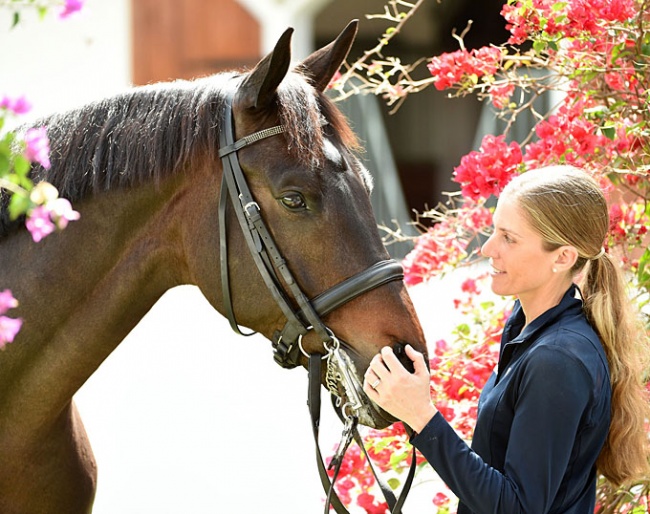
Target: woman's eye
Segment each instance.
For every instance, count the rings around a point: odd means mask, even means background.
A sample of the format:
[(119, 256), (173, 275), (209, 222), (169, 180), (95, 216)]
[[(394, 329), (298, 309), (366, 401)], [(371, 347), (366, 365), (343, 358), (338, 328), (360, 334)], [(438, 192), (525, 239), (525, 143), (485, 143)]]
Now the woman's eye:
[(302, 195), (296, 192), (292, 192), (290, 193), (286, 193), (281, 199), (282, 204), (287, 208), (291, 210), (299, 210), (306, 209), (306, 203)]

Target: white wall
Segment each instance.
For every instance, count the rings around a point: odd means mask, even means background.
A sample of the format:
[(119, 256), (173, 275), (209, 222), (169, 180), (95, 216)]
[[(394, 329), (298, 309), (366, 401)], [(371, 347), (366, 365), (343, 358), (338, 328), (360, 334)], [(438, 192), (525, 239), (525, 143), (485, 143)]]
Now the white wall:
[(69, 108), (123, 90), (131, 82), (130, 33), (130, 2), (126, 0), (87, 0), (87, 9), (65, 20), (61, 20), (53, 13), (41, 22), (33, 10), (25, 10), (20, 25), (10, 30), (12, 16), (7, 8), (0, 9), (0, 46), (2, 50), (0, 70), (0, 93), (14, 95), (25, 94), (34, 106), (31, 118), (55, 111)]

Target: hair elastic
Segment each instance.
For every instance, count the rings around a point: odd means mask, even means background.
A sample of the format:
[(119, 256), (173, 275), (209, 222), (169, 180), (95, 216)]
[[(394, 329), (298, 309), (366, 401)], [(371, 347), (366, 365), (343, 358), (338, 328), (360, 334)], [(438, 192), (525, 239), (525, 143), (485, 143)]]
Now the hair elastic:
[(601, 247), (601, 249), (597, 255), (593, 257), (590, 258), (590, 260), (596, 260), (602, 257), (605, 253), (605, 248), (603, 247)]

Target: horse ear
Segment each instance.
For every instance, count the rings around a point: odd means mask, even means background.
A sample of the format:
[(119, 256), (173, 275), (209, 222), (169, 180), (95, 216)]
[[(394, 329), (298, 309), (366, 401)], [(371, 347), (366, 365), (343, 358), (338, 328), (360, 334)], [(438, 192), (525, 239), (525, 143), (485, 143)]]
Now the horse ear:
[(358, 20), (351, 21), (335, 40), (326, 46), (316, 51), (306, 58), (301, 64), (305, 72), (310, 79), (315, 88), (322, 92), (324, 91), (336, 73), (347, 56), (354, 40), (358, 29)]
[(247, 76), (238, 90), (238, 100), (242, 102), (242, 108), (263, 109), (271, 104), (277, 88), (287, 74), (291, 60), (291, 50), (290, 46), (293, 28), (289, 28), (282, 35), (277, 42), (272, 52), (262, 59)]

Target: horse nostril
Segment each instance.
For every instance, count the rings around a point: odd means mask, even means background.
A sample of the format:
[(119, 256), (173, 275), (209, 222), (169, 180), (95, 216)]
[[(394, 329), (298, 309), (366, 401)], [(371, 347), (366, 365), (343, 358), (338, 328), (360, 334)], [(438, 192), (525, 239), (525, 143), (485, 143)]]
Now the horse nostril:
[(405, 343), (396, 343), (393, 347), (394, 354), (395, 354), (400, 362), (410, 373), (414, 373), (414, 368), (413, 361), (406, 355), (405, 350)]

